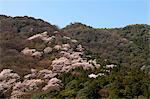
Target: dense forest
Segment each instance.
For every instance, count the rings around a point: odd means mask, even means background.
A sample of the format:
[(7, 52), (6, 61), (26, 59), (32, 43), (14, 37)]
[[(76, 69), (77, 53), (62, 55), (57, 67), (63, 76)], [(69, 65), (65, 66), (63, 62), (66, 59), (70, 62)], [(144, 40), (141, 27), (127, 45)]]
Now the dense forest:
[(114, 63), (120, 64), (124, 66), (141, 66), (150, 64), (148, 60), (149, 60), (149, 56), (148, 58), (149, 52), (149, 40), (148, 42), (150, 26), (148, 25), (137, 24), (135, 25), (130, 25), (123, 28), (105, 29), (96, 29), (86, 25), (79, 23), (75, 23), (69, 25), (64, 28), (63, 29), (66, 35), (73, 37), (80, 41), (87, 50), (97, 53), (103, 58), (108, 60)]
[[(42, 52), (47, 46), (52, 48), (56, 45), (66, 44), (70, 44), (72, 53), (74, 52), (78, 52), (77, 49), (78, 45), (82, 45), (84, 49), (83, 53), (81, 56), (82, 59), (87, 61), (92, 60), (96, 60), (96, 64), (100, 65), (99, 69), (95, 67), (86, 70), (82, 67), (77, 67), (65, 72), (58, 73), (55, 77), (61, 80), (61, 84), (62, 84), (60, 88), (50, 88), (46, 91), (34, 91), (31, 93), (24, 94), (23, 99), (29, 98), (34, 99), (98, 99), (134, 99), (132, 98), (141, 99), (150, 99), (150, 69), (149, 38), (150, 26), (145, 24), (141, 24), (129, 25), (125, 27), (121, 28), (94, 28), (90, 26), (85, 25), (81, 23), (72, 23), (61, 29), (56, 26), (42, 20), (31, 17), (23, 16), (25, 17), (13, 17), (2, 15), (0, 15), (0, 78), (0, 98), (6, 98), (10, 97), (12, 92), (12, 88), (11, 88), (5, 92), (2, 89), (2, 79), (1, 74), (4, 69), (11, 69), (20, 76), (21, 82), (23, 82), (25, 75), (29, 74), (32, 68), (39, 70), (45, 69), (52, 70), (52, 72), (54, 68), (51, 64), (57, 59), (61, 58), (59, 52), (55, 50), (47, 54), (43, 54), (39, 58), (35, 57), (23, 55), (22, 51), (27, 47), (38, 50), (37, 51)], [(46, 31), (50, 37), (55, 36), (56, 40), (50, 43), (44, 42), (39, 38), (29, 41), (25, 39), (29, 39), (28, 38)], [(107, 66), (112, 64), (116, 67), (111, 68), (107, 68)], [(89, 77), (90, 74), (99, 75), (96, 77)], [(64, 39), (64, 37), (70, 40), (71, 37), (72, 42)], [(75, 45), (72, 41), (77, 42)], [(45, 83), (42, 85), (43, 87)]]

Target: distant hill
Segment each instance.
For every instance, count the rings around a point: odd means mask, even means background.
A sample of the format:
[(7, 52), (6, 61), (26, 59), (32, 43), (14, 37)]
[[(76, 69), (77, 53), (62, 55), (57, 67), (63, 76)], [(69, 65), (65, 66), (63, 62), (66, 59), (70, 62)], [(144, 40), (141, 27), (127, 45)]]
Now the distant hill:
[[(27, 68), (32, 67), (36, 65), (39, 65), (38, 60), (31, 57), (26, 58), (26, 57), (21, 55), (19, 52), (28, 45), (32, 46), (31, 47), (35, 46), (35, 42), (27, 42), (24, 40), (33, 35), (47, 31), (49, 35), (53, 35), (55, 31), (59, 31), (64, 35), (71, 37), (78, 40), (81, 44), (85, 47), (86, 51), (90, 51), (90, 52), (98, 54), (103, 60), (107, 59), (109, 62), (126, 66), (140, 66), (147, 65), (149, 64), (148, 57), (149, 53), (148, 40), (148, 31), (150, 30), (150, 26), (148, 25), (140, 24), (134, 25), (130, 25), (123, 28), (105, 29), (100, 29), (94, 28), (90, 26), (87, 26), (81, 23), (73, 23), (69, 25), (62, 29), (58, 29), (55, 25), (52, 25), (40, 19), (36, 19), (32, 17), (26, 17), (28, 16), (20, 17), (13, 17), (2, 15), (0, 17), (0, 23), (1, 27), (0, 32), (0, 37), (1, 43), (0, 41), (1, 52), (0, 57), (1, 55), (1, 64), (0, 69), (6, 68), (14, 68), (13, 66), (20, 66), (20, 68), (16, 67), (16, 70), (21, 71), (26, 71)], [(39, 45), (41, 46), (45, 46), (46, 45)], [(40, 44), (40, 41), (38, 41), (39, 43)]]
[(149, 42), (148, 40), (150, 27), (149, 25), (143, 24), (129, 25), (123, 28), (103, 29), (98, 29), (90, 27), (80, 23), (73, 23), (75, 24), (71, 24), (62, 29), (65, 35), (70, 36), (80, 41), (86, 49), (90, 51), (95, 53), (99, 53), (99, 54), (102, 58), (107, 59), (111, 62), (124, 65), (125, 66), (140, 66), (147, 65), (149, 64), (148, 60), (149, 46), (148, 47)]
[(3, 15), (1, 15), (0, 18), (0, 46), (1, 50), (0, 57), (1, 57), (0, 62), (0, 70), (4, 69), (2, 68), (7, 68), (14, 69), (19, 72), (21, 73), (21, 71), (25, 72), (29, 70), (29, 68), (37, 66), (37, 68), (39, 64), (38, 60), (31, 57), (26, 57), (20, 54), (21, 50), (22, 50), (28, 45), (32, 46), (32, 45), (36, 43), (26, 42), (26, 40), (27, 38), (38, 33), (43, 33), (41, 32), (47, 31), (49, 35), (52, 35), (54, 31), (58, 30), (58, 28), (57, 27), (46, 22), (40, 19), (36, 19), (32, 17), (26, 17), (28, 16), (20, 17), (10, 17)]
[(36, 19), (32, 17), (25, 16), (21, 17), (13, 17), (2, 15), (0, 15), (0, 98), (5, 99), (9, 98), (14, 99), (42, 99), (48, 98), (57, 99), (98, 99), (102, 98), (117, 99), (130, 99), (134, 98), (145, 99), (150, 97), (149, 93), (150, 73), (149, 38), (150, 26), (145, 24), (141, 24), (129, 25), (123, 28), (114, 28), (110, 29), (104, 28), (94, 28), (81, 23), (72, 23), (64, 28), (60, 29), (56, 26), (44, 21), (40, 19)]

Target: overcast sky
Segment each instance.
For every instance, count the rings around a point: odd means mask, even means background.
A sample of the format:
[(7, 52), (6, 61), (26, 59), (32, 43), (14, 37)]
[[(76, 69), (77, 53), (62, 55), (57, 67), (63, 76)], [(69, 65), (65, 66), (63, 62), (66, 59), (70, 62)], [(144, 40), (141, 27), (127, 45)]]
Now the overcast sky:
[(44, 20), (49, 22), (49, 23), (57, 25), (62, 28), (63, 27), (71, 23), (72, 22), (79, 22), (98, 28), (104, 28), (104, 27), (108, 28), (121, 27), (125, 26), (129, 24), (150, 24), (150, 0), (0, 0), (0, 14), (2, 14), (10, 16), (31, 16), (36, 18), (40, 18)]

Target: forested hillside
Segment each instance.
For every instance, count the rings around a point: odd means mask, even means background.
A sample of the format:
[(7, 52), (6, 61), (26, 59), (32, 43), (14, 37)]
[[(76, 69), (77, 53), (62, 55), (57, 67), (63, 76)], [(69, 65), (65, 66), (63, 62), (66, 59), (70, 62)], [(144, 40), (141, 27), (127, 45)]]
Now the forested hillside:
[(141, 24), (129, 25), (125, 27), (121, 28), (113, 28), (109, 29), (105, 28), (94, 28), (90, 26), (87, 26), (81, 23), (75, 23), (68, 25), (64, 28), (60, 29), (56, 26), (42, 20), (31, 17), (26, 16), (22, 17), (13, 17), (2, 15), (0, 15), (0, 98), (17, 99), (135, 99), (150, 99), (150, 71), (149, 36), (150, 26), (145, 24)]
[(63, 29), (66, 35), (70, 36), (80, 41), (87, 50), (97, 53), (103, 58), (108, 60), (114, 63), (121, 64), (125, 66), (140, 66), (147, 65), (149, 64), (148, 60), (149, 46), (149, 40), (148, 42), (150, 26), (148, 25), (139, 25), (141, 24), (134, 25), (130, 25), (123, 28), (105, 29), (96, 29), (85, 25), (80, 23), (75, 23), (69, 25), (64, 28)]
[(27, 72), (32, 68), (35, 66), (43, 68), (43, 64), (46, 65), (44, 58), (42, 59), (36, 59), (32, 57), (24, 56), (20, 53), (26, 46), (30, 46), (31, 48), (38, 47), (39, 49), (45, 46), (47, 46), (40, 42), (40, 39), (38, 42), (34, 43), (36, 41), (26, 41), (27, 38), (38, 33), (40, 33), (46, 31), (50, 34), (48, 35), (52, 35), (55, 30), (58, 30), (56, 26), (50, 24), (40, 19), (34, 19), (33, 17), (29, 17), (25, 16), (26, 17), (10, 17), (2, 15), (0, 17), (0, 45), (1, 49), (0, 58), (1, 56), (0, 65), (0, 69), (1, 71), (4, 67), (5, 68), (15, 69), (16, 72), (21, 73)]

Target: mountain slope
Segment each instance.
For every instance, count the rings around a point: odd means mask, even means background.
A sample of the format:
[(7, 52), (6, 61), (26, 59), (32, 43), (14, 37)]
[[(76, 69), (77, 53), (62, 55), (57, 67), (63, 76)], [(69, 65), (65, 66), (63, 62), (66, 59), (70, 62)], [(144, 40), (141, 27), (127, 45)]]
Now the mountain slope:
[(23, 16), (25, 17), (11, 17), (0, 15), (0, 84), (0, 98), (20, 99), (41, 99), (48, 98), (63, 99), (67, 98), (76, 99), (97, 99), (101, 98), (120, 99), (124, 98), (127, 99), (137, 98), (144, 99), (150, 97), (149, 92), (150, 74), (149, 61), (149, 40), (148, 42), (149, 35), (148, 33), (150, 29), (150, 25), (130, 25), (123, 28), (107, 29), (96, 29), (86, 25), (79, 23), (69, 25), (62, 29), (58, 29), (57, 27), (46, 22), (40, 19), (36, 19), (31, 17)]
[(102, 58), (107, 59), (112, 62), (114, 63), (121, 64), (125, 66), (139, 66), (148, 65), (149, 63), (147, 58), (148, 58), (149, 47), (148, 46), (149, 43), (148, 38), (150, 27), (149, 25), (130, 25), (123, 28), (105, 29), (96, 29), (85, 25), (80, 23), (77, 23), (69, 25), (62, 29), (65, 34), (65, 35), (70, 36), (80, 41), (86, 49), (91, 51), (92, 52), (99, 53), (99, 54)]
[[(52, 35), (54, 31), (58, 30), (56, 26), (50, 24), (40, 19), (36, 19), (31, 17), (24, 16), (26, 17), (10, 17), (2, 15), (0, 17), (0, 46), (1, 50), (0, 57), (1, 57), (0, 62), (0, 70), (4, 69), (2, 68), (7, 68), (14, 69), (19, 73), (23, 74), (28, 71), (29, 71), (31, 67), (37, 66), (42, 67), (39, 63), (39, 60), (31, 57), (26, 57), (22, 55), (21, 54), (20, 52), (27, 46), (33, 46), (37, 45), (38, 46), (37, 43), (31, 42), (27, 42), (26, 39), (31, 36), (42, 32), (47, 31), (49, 35)], [(39, 42), (38, 44), (40, 44), (40, 40)]]

